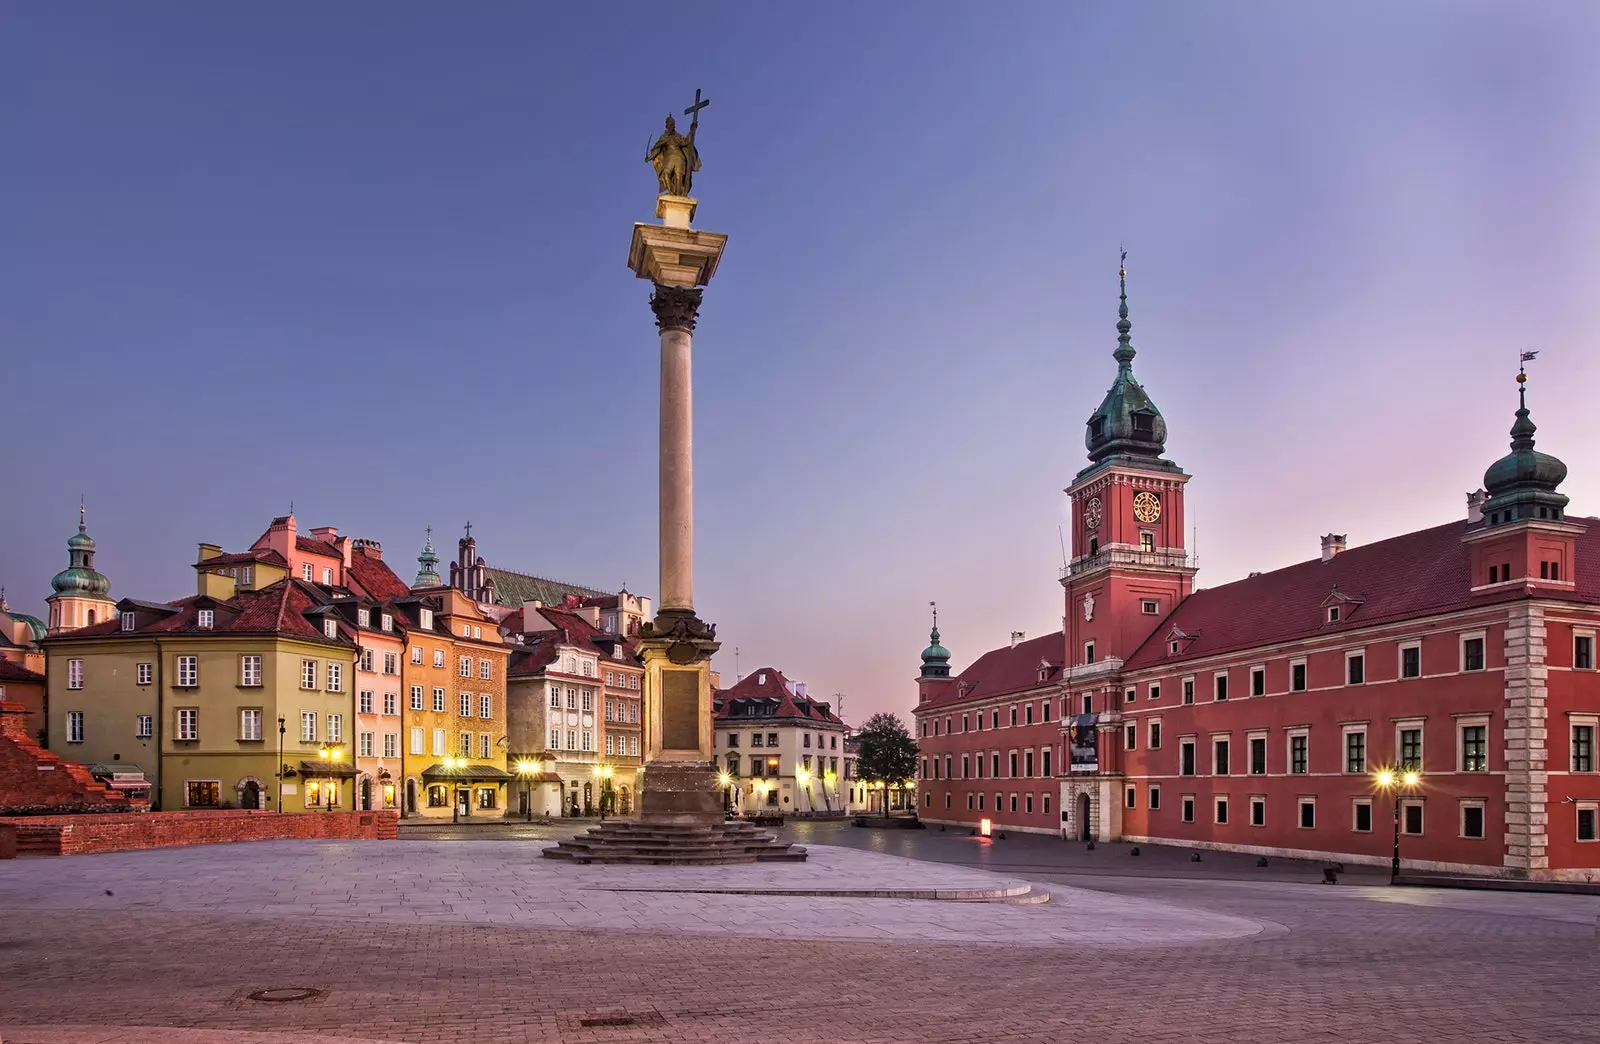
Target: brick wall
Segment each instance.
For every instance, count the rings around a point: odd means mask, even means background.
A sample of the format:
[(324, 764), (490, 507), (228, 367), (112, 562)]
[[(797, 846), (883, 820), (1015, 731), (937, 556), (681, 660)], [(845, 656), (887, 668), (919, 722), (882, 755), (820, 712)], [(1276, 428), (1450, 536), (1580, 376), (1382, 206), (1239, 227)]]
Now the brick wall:
[(121, 815), (28, 816), (0, 820), (0, 832), (11, 827), (16, 833), (19, 852), (64, 855), (247, 841), (303, 839), (392, 840), (398, 835), (398, 811), (281, 813), (251, 810), (219, 810)]
[(93, 778), (83, 765), (69, 761), (41, 748), (35, 739), (28, 734), (26, 709), (18, 704), (0, 701), (0, 815), (28, 815), (62, 813), (108, 813), (141, 811), (147, 803), (131, 801), (125, 794), (111, 790)]

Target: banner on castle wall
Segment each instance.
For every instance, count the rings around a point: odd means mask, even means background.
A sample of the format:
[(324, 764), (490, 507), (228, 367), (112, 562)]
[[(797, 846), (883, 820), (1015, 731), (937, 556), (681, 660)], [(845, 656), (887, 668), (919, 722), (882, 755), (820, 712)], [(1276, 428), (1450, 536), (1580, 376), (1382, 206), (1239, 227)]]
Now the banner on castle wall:
[(1069, 729), (1069, 772), (1074, 773), (1098, 773), (1098, 733), (1095, 714), (1073, 716)]

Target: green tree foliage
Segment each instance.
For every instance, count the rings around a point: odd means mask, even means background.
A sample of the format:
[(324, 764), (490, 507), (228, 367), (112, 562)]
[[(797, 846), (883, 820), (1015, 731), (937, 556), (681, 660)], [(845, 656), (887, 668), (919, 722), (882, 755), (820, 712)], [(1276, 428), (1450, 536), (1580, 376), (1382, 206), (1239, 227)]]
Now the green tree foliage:
[(918, 761), (918, 746), (898, 716), (888, 713), (878, 713), (868, 718), (857, 734), (859, 745), (857, 769), (861, 778), (882, 788), (884, 792), (884, 812), (888, 811), (888, 792), (890, 788), (898, 788), (916, 775)]

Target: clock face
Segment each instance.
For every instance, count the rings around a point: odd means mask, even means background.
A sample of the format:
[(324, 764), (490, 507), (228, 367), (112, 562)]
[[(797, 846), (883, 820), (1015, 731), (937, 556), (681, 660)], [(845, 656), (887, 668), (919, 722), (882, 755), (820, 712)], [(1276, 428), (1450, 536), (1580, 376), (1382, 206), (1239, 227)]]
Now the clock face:
[(1141, 491), (1134, 496), (1133, 503), (1134, 515), (1139, 522), (1146, 523), (1155, 523), (1161, 516), (1161, 503), (1158, 495), (1148, 491)]
[(1090, 529), (1099, 528), (1103, 518), (1103, 506), (1100, 497), (1093, 497), (1086, 503), (1084, 510), (1084, 522)]

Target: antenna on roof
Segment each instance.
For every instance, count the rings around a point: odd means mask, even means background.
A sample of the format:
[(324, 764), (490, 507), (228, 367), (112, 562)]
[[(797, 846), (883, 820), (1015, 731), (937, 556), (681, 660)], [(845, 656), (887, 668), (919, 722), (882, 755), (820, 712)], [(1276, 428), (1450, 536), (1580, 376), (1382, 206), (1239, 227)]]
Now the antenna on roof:
[(1064, 534), (1062, 526), (1058, 523), (1058, 538), (1061, 546), (1062, 566), (1065, 568), (1068, 564), (1068, 558), (1064, 541)]

